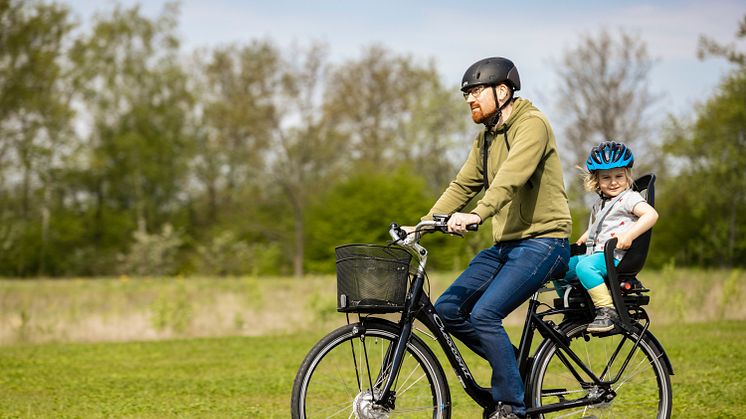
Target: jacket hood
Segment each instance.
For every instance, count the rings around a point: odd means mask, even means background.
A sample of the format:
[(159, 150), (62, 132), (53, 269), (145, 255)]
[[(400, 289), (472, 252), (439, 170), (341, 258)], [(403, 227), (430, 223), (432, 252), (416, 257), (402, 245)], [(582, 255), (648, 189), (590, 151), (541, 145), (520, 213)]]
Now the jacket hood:
[(500, 133), (504, 132), (509, 129), (518, 121), (528, 113), (534, 110), (538, 110), (529, 100), (521, 98), (516, 98), (512, 106), (512, 111), (510, 116), (506, 122), (496, 128), (495, 131), (496, 133)]

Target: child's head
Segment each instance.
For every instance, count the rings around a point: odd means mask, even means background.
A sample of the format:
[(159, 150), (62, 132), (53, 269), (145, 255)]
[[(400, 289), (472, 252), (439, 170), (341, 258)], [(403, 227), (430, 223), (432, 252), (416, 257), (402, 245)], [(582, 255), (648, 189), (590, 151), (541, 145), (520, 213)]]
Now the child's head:
[(623, 143), (609, 142), (603, 142), (597, 146), (593, 147), (586, 162), (586, 167), (587, 171), (584, 182), (586, 190), (597, 192), (603, 196), (612, 197), (616, 196), (623, 191), (632, 187), (633, 181), (631, 170), (634, 162), (634, 158), (631, 151)]

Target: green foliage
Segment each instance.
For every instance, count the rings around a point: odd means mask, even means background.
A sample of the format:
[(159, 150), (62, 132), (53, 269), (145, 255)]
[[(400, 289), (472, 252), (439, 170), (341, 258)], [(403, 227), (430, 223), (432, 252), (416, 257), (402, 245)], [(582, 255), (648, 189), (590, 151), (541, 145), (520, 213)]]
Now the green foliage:
[[(172, 208), (181, 204), (180, 192), (187, 179), (190, 156), (194, 149), (193, 138), (187, 130), (193, 99), (187, 85), (188, 79), (184, 69), (178, 63), (179, 43), (175, 33), (177, 10), (171, 4), (155, 21), (144, 17), (137, 6), (129, 9), (114, 8), (110, 15), (96, 17), (90, 34), (85, 34), (76, 40), (69, 53), (74, 66), (76, 98), (92, 119), (91, 130), (82, 153), (93, 178), (80, 193), (97, 197), (91, 204), (95, 206), (96, 214), (124, 211), (136, 222), (138, 231), (155, 231), (173, 215)], [(98, 216), (92, 220), (94, 229), (109, 230)]]
[(183, 241), (179, 233), (175, 231), (170, 224), (165, 224), (160, 233), (150, 234), (143, 231), (134, 231), (133, 236), (133, 242), (127, 254), (121, 257), (120, 272), (132, 276), (153, 276), (172, 275), (177, 273), (177, 252)]
[(690, 124), (673, 121), (669, 130), (671, 134), (664, 144), (664, 149), (670, 157), (667, 161), (674, 169), (662, 177), (659, 210), (662, 216), (654, 234), (656, 255), (653, 260), (660, 264), (667, 258), (674, 258), (678, 266), (704, 265), (709, 266), (746, 266), (746, 232), (743, 217), (746, 212), (746, 178), (742, 175), (746, 164), (746, 103), (743, 99), (746, 95), (746, 71), (742, 68), (728, 76), (721, 85), (717, 93), (698, 110), (696, 121)]
[[(334, 64), (328, 58), (328, 46), (315, 42), (283, 50), (269, 40), (256, 40), (200, 50), (187, 59), (180, 46), (178, 3), (168, 3), (154, 19), (144, 15), (139, 7), (110, 6), (81, 25), (66, 6), (46, 1), (0, 1), (0, 267), (2, 276), (38, 276), (111, 275), (124, 271), (139, 275), (165, 274), (258, 275), (333, 271), (333, 247), (352, 241), (385, 243), (388, 222), (414, 224), (450, 181), (467, 151), (473, 127), (456, 87), (444, 86), (433, 61), (397, 54), (379, 45), (366, 46), (358, 57)], [(746, 253), (744, 180), (744, 76), (742, 64), (698, 111), (695, 122), (673, 121), (664, 148), (671, 170), (661, 169), (659, 201), (661, 216), (654, 235), (650, 264), (744, 266)], [(651, 102), (644, 80), (650, 64), (644, 42), (621, 31), (620, 43), (603, 31), (596, 38), (584, 37), (578, 51), (590, 54), (588, 62), (612, 62), (607, 72), (596, 71), (594, 83), (584, 83), (596, 113), (573, 110), (580, 121), (568, 135), (584, 144), (595, 135), (644, 139), (644, 110)], [(475, 252), (490, 244), (489, 223), (478, 233), (469, 233), (463, 241), (437, 234), (426, 239), (434, 250), (433, 268), (461, 270)], [(723, 56), (740, 66), (742, 53), (707, 41), (700, 46), (705, 55)], [(584, 207), (573, 211), (576, 238), (586, 223)], [(587, 70), (565, 67), (564, 80), (574, 80)], [(634, 73), (639, 76), (625, 88), (608, 90)], [(612, 107), (623, 111), (606, 112), (597, 106), (605, 96)], [(585, 192), (568, 194), (578, 207)], [(625, 99), (634, 90), (635, 102)]]
[[(406, 169), (402, 168), (392, 172), (384, 173), (375, 171), (360, 173), (338, 183), (325, 195), (319, 198), (310, 211), (307, 223), (309, 229), (306, 265), (309, 272), (334, 272), (334, 247), (351, 243), (369, 243), (382, 244), (389, 243), (388, 227), (392, 221), (402, 225), (415, 225), (427, 212), (435, 201), (424, 179)], [(474, 254), (491, 243), (490, 225), (486, 225), (477, 233), (468, 233), (465, 240), (439, 234), (435, 234), (426, 238), (427, 246), (433, 249), (429, 265), (433, 269), (462, 270)]]
[(233, 232), (228, 231), (216, 234), (208, 245), (197, 245), (197, 252), (198, 257), (197, 270), (200, 274), (213, 275), (238, 275), (248, 273), (254, 276), (278, 274), (277, 268), (281, 263), (281, 250), (278, 244), (274, 243), (267, 244), (251, 243), (244, 240), (238, 240)]
[(0, 242), (6, 251), (0, 258), (0, 274), (29, 275), (44, 273), (49, 270), (50, 234), (50, 217), (53, 210), (52, 191), (56, 184), (56, 173), (70, 149), (71, 109), (69, 102), (68, 80), (63, 65), (64, 59), (63, 46), (73, 27), (68, 8), (57, 4), (49, 5), (39, 2), (1, 1), (0, 6), (0, 101), (0, 226)]
[(197, 91), (204, 110), (197, 122), (198, 130), (196, 139), (197, 155), (194, 164), (195, 174), (206, 190), (207, 205), (204, 216), (207, 222), (218, 222), (223, 212), (238, 204), (241, 184), (261, 185), (261, 175), (266, 168), (263, 154), (269, 146), (273, 132), (277, 129), (277, 109), (273, 102), (273, 87), (281, 84), (280, 55), (278, 48), (268, 42), (255, 41), (247, 45), (230, 45), (207, 52), (202, 51), (196, 58), (199, 73), (192, 76), (197, 82)]
[(402, 169), (392, 173), (373, 172), (356, 174), (338, 183), (311, 208), (308, 218), (307, 267), (310, 272), (334, 272), (334, 248), (339, 245), (350, 243), (385, 243), (391, 240), (388, 234), (388, 227), (391, 222), (396, 222), (402, 225), (413, 225), (428, 211), (434, 199), (427, 195), (425, 183), (423, 179)]

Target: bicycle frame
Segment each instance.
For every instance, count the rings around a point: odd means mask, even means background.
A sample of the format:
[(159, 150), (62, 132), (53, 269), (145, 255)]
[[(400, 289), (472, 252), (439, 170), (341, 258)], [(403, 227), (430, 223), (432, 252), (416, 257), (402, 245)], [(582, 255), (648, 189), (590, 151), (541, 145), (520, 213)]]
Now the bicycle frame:
[[(419, 320), (438, 342), (443, 350), (464, 390), (474, 401), (484, 408), (492, 407), (494, 402), (489, 388), (481, 387), (474, 378), (453, 339), (448, 332), (430, 300), (429, 296), (423, 291), (425, 280), (425, 267), (427, 260), (427, 250), (416, 242), (409, 244), (420, 260), (417, 272), (413, 275), (411, 287), (398, 325), (401, 331), (387, 367), (390, 372), (381, 390), (379, 403), (390, 408), (394, 407), (394, 394), (392, 388), (400, 369), (405, 351), (412, 334), (415, 320)], [(619, 379), (647, 330), (649, 323), (644, 325), (616, 376), (611, 380), (605, 381), (595, 374), (569, 347), (569, 340), (551, 320), (544, 320), (545, 316), (568, 313), (574, 309), (550, 309), (540, 312), (539, 290), (530, 298), (517, 356), (521, 376), (526, 384), (532, 360), (530, 352), (534, 334), (538, 331), (541, 336), (554, 342), (558, 345), (557, 355), (568, 370), (580, 382), (594, 385), (601, 390), (578, 400), (561, 402), (538, 407), (527, 407), (527, 417), (539, 414), (610, 401), (616, 396), (610, 386)], [(618, 356), (624, 341), (622, 340), (610, 358), (600, 377), (604, 377)], [(577, 368), (587, 375), (592, 383), (583, 380)]]

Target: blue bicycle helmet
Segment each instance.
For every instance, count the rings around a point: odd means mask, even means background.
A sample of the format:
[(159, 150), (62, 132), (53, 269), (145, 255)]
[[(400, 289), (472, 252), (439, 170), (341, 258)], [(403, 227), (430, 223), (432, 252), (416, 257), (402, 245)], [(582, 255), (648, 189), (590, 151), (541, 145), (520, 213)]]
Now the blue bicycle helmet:
[(611, 141), (601, 142), (598, 146), (593, 147), (586, 162), (586, 166), (589, 172), (594, 172), (598, 170), (617, 168), (632, 168), (634, 161), (633, 153), (624, 144)]

